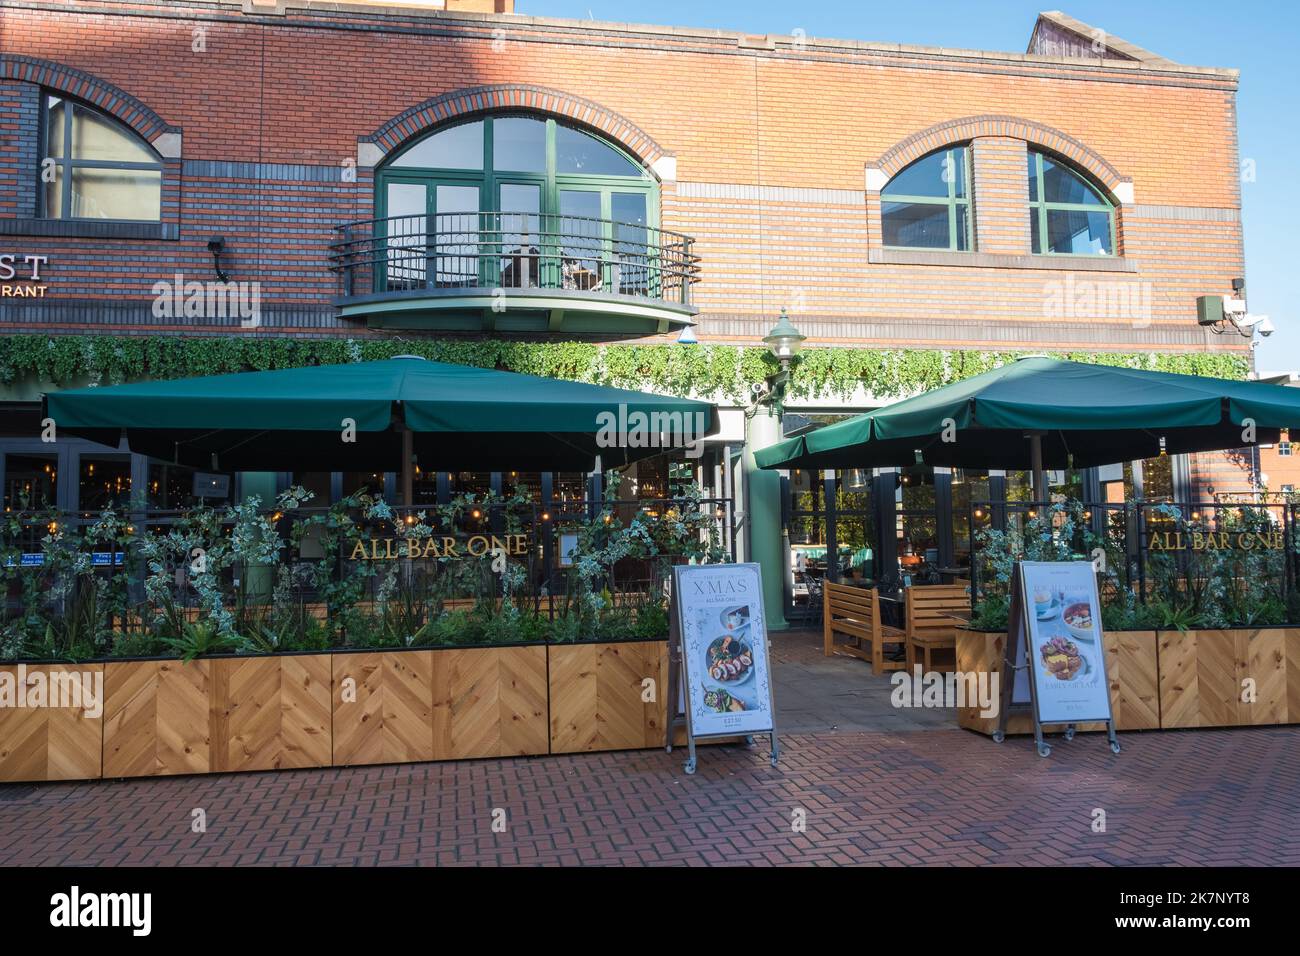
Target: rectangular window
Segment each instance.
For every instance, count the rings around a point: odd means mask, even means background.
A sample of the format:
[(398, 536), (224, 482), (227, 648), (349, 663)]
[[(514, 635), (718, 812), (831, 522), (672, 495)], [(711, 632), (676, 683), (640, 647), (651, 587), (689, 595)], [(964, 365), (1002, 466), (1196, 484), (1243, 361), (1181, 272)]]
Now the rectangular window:
[(1277, 446), (1278, 455), (1282, 457), (1289, 457), (1292, 453), (1292, 444), (1287, 440), (1286, 442), (1280, 442)]

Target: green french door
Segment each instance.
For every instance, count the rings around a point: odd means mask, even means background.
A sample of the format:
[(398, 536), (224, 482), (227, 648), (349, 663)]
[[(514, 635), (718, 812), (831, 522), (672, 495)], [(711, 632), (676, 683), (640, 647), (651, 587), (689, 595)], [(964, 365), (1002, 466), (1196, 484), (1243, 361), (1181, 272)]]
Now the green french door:
[(498, 199), (496, 221), (493, 225), (497, 241), (496, 269), (493, 284), (505, 288), (538, 288), (548, 284), (542, 274), (550, 258), (542, 229), (542, 216), (545, 181), (540, 178), (535, 180), (525, 179), (498, 180), (496, 187)]

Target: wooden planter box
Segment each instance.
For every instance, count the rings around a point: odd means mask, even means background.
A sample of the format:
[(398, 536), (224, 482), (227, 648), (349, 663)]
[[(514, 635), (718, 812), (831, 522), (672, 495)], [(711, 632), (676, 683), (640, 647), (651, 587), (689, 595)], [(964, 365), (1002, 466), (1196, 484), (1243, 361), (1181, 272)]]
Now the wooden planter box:
[[(1155, 631), (1103, 632), (1102, 640), (1110, 689), (1111, 708), (1118, 730), (1156, 729), (1160, 727), (1159, 716), (1160, 693), (1157, 665), (1157, 636)], [(963, 673), (1001, 673), (1006, 639), (1006, 633), (958, 630), (956, 645), (956, 667)], [(998, 727), (998, 717), (981, 717), (979, 707), (958, 708), (958, 726), (991, 735)], [(1027, 712), (1010, 715), (1007, 727), (1008, 734), (1033, 733), (1032, 718)], [(1080, 724), (1079, 730), (1102, 730), (1104, 724)]]
[[(1132, 631), (1106, 632), (1103, 636), (1112, 709), (1119, 730), (1225, 727), (1300, 723), (1300, 627), (1267, 627), (1245, 629)], [(1006, 634), (965, 630), (957, 633), (957, 667), (961, 671), (1000, 670)], [(996, 729), (997, 719), (980, 717), (977, 708), (961, 708), (958, 715), (959, 726), (990, 734)], [(1008, 733), (1031, 733), (1033, 724), (1027, 714), (1013, 715), (1008, 725)], [(1254, 700), (1243, 700), (1247, 679), (1254, 682)], [(1100, 725), (1081, 725), (1081, 729), (1100, 729)]]
[(0, 665), (0, 674), (16, 698), (0, 707), (0, 782), (73, 780), (99, 778), (102, 770), (103, 699), (96, 702), (82, 698), (78, 707), (76, 697), (60, 699), (74, 706), (17, 706), (19, 677), (26, 686), (24, 701), (37, 692), (47, 693), (55, 680), (65, 685), (74, 679), (81, 685), (86, 674), (91, 678), (92, 695), (102, 694), (104, 664), (94, 663), (83, 665)]
[(332, 654), (333, 684), (333, 766), (547, 754), (547, 665), (544, 645), (497, 648), (439, 649)]
[[(663, 747), (665, 742), (668, 659), (666, 641), (558, 644), (549, 646), (550, 752), (555, 754)], [(653, 680), (653, 694), (648, 694), (646, 680)]]
[(173, 660), (105, 663), (106, 701), (103, 733), (104, 777), (126, 777), (328, 766), (330, 761), (330, 654), (201, 659), (188, 663)]
[[(1269, 724), (1300, 723), (1300, 627), (1267, 627), (1248, 629), (1165, 631), (1159, 633), (1159, 678), (1162, 727), (1221, 727)], [(1247, 679), (1254, 682), (1254, 700), (1242, 700)]]

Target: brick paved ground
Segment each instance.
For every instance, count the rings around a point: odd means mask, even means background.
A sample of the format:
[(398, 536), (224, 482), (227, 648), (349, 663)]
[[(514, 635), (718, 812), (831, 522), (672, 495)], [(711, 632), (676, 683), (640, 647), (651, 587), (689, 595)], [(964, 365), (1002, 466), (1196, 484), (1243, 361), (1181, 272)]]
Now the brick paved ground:
[[(1125, 753), (1115, 758), (1095, 734), (1056, 747), (1052, 759), (1040, 759), (1023, 738), (1001, 745), (959, 730), (790, 736), (781, 769), (771, 770), (762, 751), (713, 747), (704, 752), (694, 779), (681, 773), (681, 753), (646, 752), (60, 785), (0, 787), (0, 864), (370, 864), (377, 863), (966, 864), (983, 862), (1101, 864), (1300, 864), (1300, 729), (1270, 728), (1124, 735)], [(807, 833), (792, 834), (790, 816), (797, 807), (807, 811)], [(507, 810), (508, 833), (491, 833), (493, 807)], [(207, 810), (207, 833), (190, 830), (192, 808)], [(1107, 811), (1107, 833), (1091, 833), (1092, 810)]]

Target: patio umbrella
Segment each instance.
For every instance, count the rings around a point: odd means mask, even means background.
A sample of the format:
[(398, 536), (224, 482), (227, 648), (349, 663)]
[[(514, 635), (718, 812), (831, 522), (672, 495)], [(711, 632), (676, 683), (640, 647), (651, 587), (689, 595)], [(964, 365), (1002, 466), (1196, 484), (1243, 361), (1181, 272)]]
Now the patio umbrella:
[(1253, 422), (1256, 442), (1276, 442), (1281, 428), (1300, 427), (1300, 388), (1029, 357), (895, 404), (779, 443), (755, 454), (760, 468), (848, 468), (925, 464), (934, 466), (1004, 469), (1078, 468), (1177, 453), (1237, 448), (1248, 444), (1242, 433)]
[(430, 361), (411, 356), (378, 361), (232, 374), (62, 391), (44, 396), (44, 416), (53, 419), (60, 435), (70, 434), (117, 447), (123, 434), (131, 451), (207, 470), (392, 470), (404, 472), (403, 487), (408, 489), (413, 457), (425, 470), (591, 470), (598, 455), (604, 465), (616, 466), (665, 451), (661, 440), (652, 446), (646, 433), (602, 448), (601, 424), (616, 423), (610, 432), (632, 431), (643, 414), (650, 432), (678, 445), (717, 432), (717, 409), (707, 403), (560, 380)]

